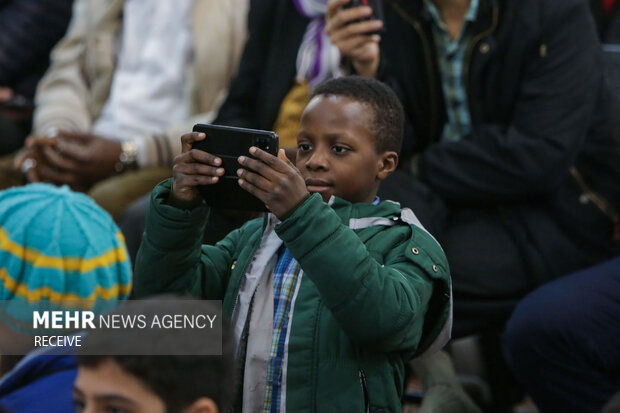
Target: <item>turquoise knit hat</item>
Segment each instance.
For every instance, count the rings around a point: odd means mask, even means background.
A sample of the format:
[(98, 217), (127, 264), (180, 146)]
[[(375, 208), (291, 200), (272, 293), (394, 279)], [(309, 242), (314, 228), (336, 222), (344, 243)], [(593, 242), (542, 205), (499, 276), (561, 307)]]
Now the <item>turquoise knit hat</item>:
[(27, 308), (38, 303), (52, 303), (54, 307), (63, 308), (63, 303), (84, 300), (94, 307), (104, 305), (100, 310), (113, 308), (119, 300), (128, 298), (131, 288), (131, 267), (122, 234), (110, 216), (86, 195), (71, 191), (67, 186), (57, 187), (46, 184), (32, 184), (26, 186), (0, 191), (0, 300), (7, 300), (0, 312), (16, 321), (28, 323)]

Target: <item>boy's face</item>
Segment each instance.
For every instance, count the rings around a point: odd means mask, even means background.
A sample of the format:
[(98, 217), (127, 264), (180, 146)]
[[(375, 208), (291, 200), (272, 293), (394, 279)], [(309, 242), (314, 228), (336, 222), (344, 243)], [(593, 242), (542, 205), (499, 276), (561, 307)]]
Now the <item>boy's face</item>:
[(163, 400), (142, 385), (138, 379), (122, 370), (111, 358), (105, 360), (99, 365), (93, 368), (80, 366), (78, 372), (73, 391), (77, 413), (165, 413), (166, 409)]
[(325, 202), (333, 195), (353, 203), (374, 201), (380, 180), (384, 179), (395, 169), (398, 157), (395, 152), (378, 153), (376, 147), (376, 138), (369, 125), (374, 116), (373, 110), (364, 104), (346, 97), (330, 95), (313, 97), (302, 115), (298, 139), (298, 148), (296, 165), (305, 180), (308, 191), (312, 193), (319, 192)]

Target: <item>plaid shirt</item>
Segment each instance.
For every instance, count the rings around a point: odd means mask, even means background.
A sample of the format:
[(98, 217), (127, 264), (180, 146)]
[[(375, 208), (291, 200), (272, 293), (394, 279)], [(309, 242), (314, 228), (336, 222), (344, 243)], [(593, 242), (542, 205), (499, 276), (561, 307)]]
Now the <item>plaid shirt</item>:
[[(273, 274), (274, 280), (274, 312), (272, 342), (269, 364), (267, 372), (267, 386), (262, 413), (279, 413), (281, 408), (283, 369), (284, 354), (286, 350), (291, 307), (301, 272), (301, 268), (288, 249), (283, 246)], [(375, 197), (372, 205), (379, 205), (380, 197)]]
[(434, 43), (438, 60), (438, 65), (441, 77), (447, 114), (447, 120), (442, 135), (442, 142), (458, 141), (470, 132), (471, 122), (463, 76), (465, 55), (467, 47), (473, 36), (470, 23), (476, 19), (478, 10), (479, 0), (471, 0), (470, 7), (465, 17), (465, 21), (460, 34), (452, 41), (447, 28), (441, 17), (437, 8), (431, 0), (425, 0), (425, 17), (433, 22), (432, 28)]
[(267, 373), (267, 385), (263, 409), (263, 413), (280, 413), (283, 373), (283, 362), (289, 323), (291, 306), (298, 282), (301, 268), (288, 249), (284, 249), (277, 263), (273, 274), (274, 280), (274, 309), (272, 345)]

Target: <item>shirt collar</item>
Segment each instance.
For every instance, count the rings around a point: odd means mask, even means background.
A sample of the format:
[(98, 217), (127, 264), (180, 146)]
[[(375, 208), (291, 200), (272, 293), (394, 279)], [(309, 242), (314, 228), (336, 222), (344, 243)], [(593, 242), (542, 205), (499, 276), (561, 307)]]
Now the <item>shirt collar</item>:
[[(423, 0), (424, 5), (424, 9), (423, 16), (428, 20), (434, 20), (437, 25), (445, 29), (445, 25), (436, 6), (432, 0)], [(471, 22), (475, 21), (478, 13), (479, 5), (479, 0), (471, 0), (470, 5), (465, 17), (465, 22)]]

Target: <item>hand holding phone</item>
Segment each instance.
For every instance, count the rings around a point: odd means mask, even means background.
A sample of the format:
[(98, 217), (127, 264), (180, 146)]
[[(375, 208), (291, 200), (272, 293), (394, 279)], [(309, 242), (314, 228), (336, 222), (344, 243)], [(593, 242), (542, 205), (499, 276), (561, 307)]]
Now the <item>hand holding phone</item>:
[(375, 78), (379, 61), (379, 43), (381, 38), (379, 34), (383, 28), (381, 0), (330, 0), (328, 6), (325, 31), (329, 36), (332, 43), (337, 46), (342, 55), (350, 59), (358, 75)]
[[(239, 156), (252, 157), (249, 151), (252, 146), (258, 148), (273, 156), (277, 155), (278, 148), (278, 137), (274, 132), (206, 124), (196, 124), (192, 130), (196, 133), (202, 133), (206, 137), (197, 139), (192, 138), (188, 156), (199, 163), (203, 163), (214, 169), (200, 168), (204, 176), (199, 179), (200, 183), (193, 186), (204, 198), (209, 205), (217, 208), (250, 211), (267, 211), (264, 201), (256, 197), (239, 186), (238, 182), (239, 178), (237, 171), (243, 167), (239, 161)], [(188, 196), (183, 198), (187, 200), (197, 193), (193, 190), (186, 190)], [(176, 159), (175, 168), (185, 171), (185, 167), (176, 167)], [(204, 177), (217, 178), (210, 181)], [(192, 166), (193, 170), (198, 170), (198, 167)]]
[(181, 137), (182, 147), (182, 153), (174, 158), (173, 169), (173, 181), (172, 192), (174, 200), (189, 204), (195, 202), (199, 199), (200, 191), (200, 187), (204, 185), (212, 185), (218, 182), (220, 178), (224, 175), (224, 170), (222, 167), (222, 159), (204, 151), (192, 149), (193, 144), (197, 142), (203, 141), (206, 137), (205, 133), (195, 132), (185, 134)]
[[(363, 6), (370, 7), (373, 13), (368, 17), (360, 19), (353, 22), (375, 21), (379, 21), (383, 22), (383, 10), (381, 0), (350, 0), (349, 2), (343, 5), (343, 9), (348, 9), (361, 7)], [(384, 27), (382, 25), (380, 28), (374, 31), (370, 31), (365, 34), (372, 35), (374, 34), (379, 35), (384, 31)]]
[(304, 179), (299, 171), (286, 156), (284, 149), (279, 150), (276, 156), (255, 147), (249, 149), (250, 156), (240, 156), (239, 161), (242, 166), (237, 172), (239, 177), (238, 184), (245, 190), (263, 202), (269, 211), (282, 220), (289, 216), (310, 196)]

